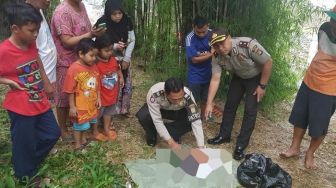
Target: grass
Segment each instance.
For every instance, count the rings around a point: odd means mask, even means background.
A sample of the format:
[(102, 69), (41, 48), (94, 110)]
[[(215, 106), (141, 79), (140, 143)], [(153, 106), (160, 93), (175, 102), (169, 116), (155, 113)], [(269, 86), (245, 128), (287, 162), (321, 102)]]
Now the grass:
[[(125, 183), (128, 178), (127, 170), (122, 163), (112, 163), (110, 158), (118, 159), (122, 159), (123, 155), (125, 155), (122, 150), (122, 146), (117, 142), (103, 143), (96, 143), (96, 142), (89, 145), (86, 153), (78, 153), (74, 152), (67, 146), (63, 144), (57, 144), (56, 147), (59, 151), (55, 154), (49, 156), (41, 166), (39, 171), (39, 175), (50, 177), (52, 180), (50, 184), (45, 187), (110, 187), (114, 188), (125, 187)], [(10, 138), (10, 127), (5, 110), (1, 109), (0, 112), (0, 121), (2, 125), (0, 129), (0, 188), (25, 187), (29, 187), (30, 184), (22, 185), (15, 179), (11, 163), (11, 155), (12, 157)]]
[[(121, 146), (117, 143), (110, 144), (102, 143), (94, 143), (89, 146), (86, 153), (76, 153), (69, 149), (61, 149), (60, 146), (55, 146), (61, 150), (54, 155), (50, 155), (41, 166), (39, 171), (39, 175), (50, 177), (52, 180), (50, 184), (45, 187), (111, 187), (115, 188), (124, 187), (126, 181), (128, 177), (125, 167), (122, 163), (114, 164), (108, 158), (107, 151), (113, 151), (112, 157), (117, 158), (122, 158)], [(6, 138), (1, 136), (1, 159), (0, 180), (1, 184), (0, 187), (29, 187), (29, 185), (20, 185), (14, 177), (11, 162), (10, 164), (11, 158), (10, 143), (8, 142), (9, 136), (8, 134)], [(5, 128), (1, 127), (1, 135), (9, 131)]]

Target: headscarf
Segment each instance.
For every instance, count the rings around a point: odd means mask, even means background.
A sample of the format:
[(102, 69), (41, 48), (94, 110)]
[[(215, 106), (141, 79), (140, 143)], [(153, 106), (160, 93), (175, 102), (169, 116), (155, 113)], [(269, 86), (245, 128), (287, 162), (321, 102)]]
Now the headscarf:
[[(133, 29), (133, 25), (130, 18), (126, 15), (123, 9), (122, 4), (123, 0), (107, 0), (105, 4), (105, 6), (104, 15), (97, 21), (96, 25), (101, 24), (99, 23), (105, 22), (107, 27), (107, 34), (108, 34), (110, 38), (112, 43), (116, 43), (120, 41), (125, 42), (127, 42), (128, 38), (128, 31), (134, 30)], [(120, 10), (123, 14), (123, 16), (121, 20), (117, 23), (112, 21), (111, 16), (112, 12), (116, 10)]]

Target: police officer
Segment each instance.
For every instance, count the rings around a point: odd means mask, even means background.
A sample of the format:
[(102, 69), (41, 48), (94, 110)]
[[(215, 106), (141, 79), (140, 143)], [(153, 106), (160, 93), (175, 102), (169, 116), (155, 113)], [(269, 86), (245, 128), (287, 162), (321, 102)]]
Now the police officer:
[(191, 92), (188, 88), (184, 87), (183, 82), (179, 79), (173, 77), (164, 82), (159, 82), (151, 87), (147, 95), (147, 101), (137, 113), (136, 115), (139, 121), (146, 133), (146, 141), (149, 146), (155, 146), (156, 143), (157, 133), (165, 140), (172, 149), (180, 148), (180, 137), (192, 129), (197, 142), (197, 146), (201, 148), (204, 147), (204, 138), (201, 119), (200, 121), (200, 115), (194, 99)]
[(250, 137), (253, 131), (255, 125), (257, 113), (257, 103), (261, 101), (265, 93), (265, 90), (271, 74), (272, 66), (272, 61), (271, 57), (263, 47), (254, 39), (243, 37), (236, 37), (232, 38), (225, 30), (215, 29), (212, 34), (210, 42), (210, 45), (214, 48), (215, 52), (212, 62), (212, 74), (205, 113), (206, 117), (211, 117), (213, 106), (213, 101), (219, 86), (222, 69), (231, 72), (233, 76), (229, 86), (223, 117), (219, 134), (214, 138), (208, 140), (209, 144), (217, 145), (222, 143), (226, 143), (230, 142), (233, 125), (237, 108), (244, 95), (245, 95), (245, 100), (244, 115), (240, 133), (237, 139), (235, 150), (233, 154), (234, 159), (241, 160), (244, 156), (244, 149), (248, 146)]

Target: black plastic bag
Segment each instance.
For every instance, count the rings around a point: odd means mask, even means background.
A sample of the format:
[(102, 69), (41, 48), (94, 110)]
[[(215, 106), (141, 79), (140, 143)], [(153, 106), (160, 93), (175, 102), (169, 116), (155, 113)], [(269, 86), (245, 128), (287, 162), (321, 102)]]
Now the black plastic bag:
[(245, 159), (239, 166), (237, 170), (237, 177), (240, 184), (245, 187), (250, 188), (291, 188), (292, 184), (292, 180), (291, 176), (278, 165), (272, 162), (271, 158), (267, 158), (263, 155), (254, 153), (252, 154), (246, 155)]

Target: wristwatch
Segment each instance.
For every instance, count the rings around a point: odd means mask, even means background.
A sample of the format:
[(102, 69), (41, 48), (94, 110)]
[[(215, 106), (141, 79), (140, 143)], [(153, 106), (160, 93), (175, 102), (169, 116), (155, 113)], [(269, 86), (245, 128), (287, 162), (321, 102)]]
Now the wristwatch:
[(263, 84), (259, 83), (260, 88), (264, 90), (265, 89), (266, 89), (267, 84)]

